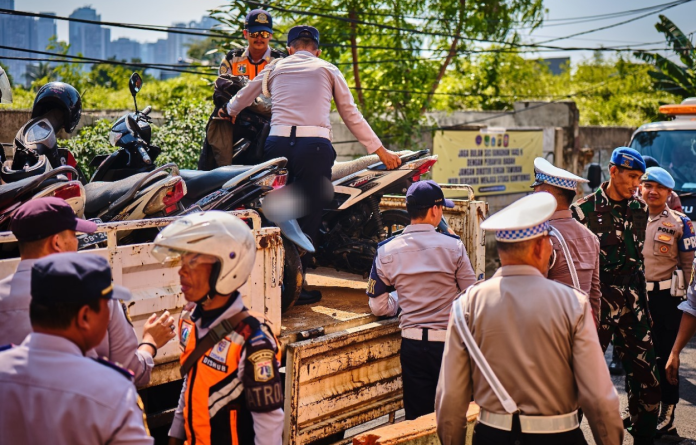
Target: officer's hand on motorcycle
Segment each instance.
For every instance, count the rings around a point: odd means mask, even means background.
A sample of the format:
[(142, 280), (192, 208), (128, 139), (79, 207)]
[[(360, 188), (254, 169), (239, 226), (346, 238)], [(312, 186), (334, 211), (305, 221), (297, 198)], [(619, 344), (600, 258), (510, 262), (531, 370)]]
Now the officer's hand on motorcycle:
[(399, 156), (393, 152), (387, 149), (382, 146), (376, 152), (379, 158), (385, 165), (388, 170), (395, 169), (401, 165), (401, 160)]
[(667, 362), (666, 367), (666, 377), (669, 382), (673, 385), (678, 385), (678, 372), (680, 364), (679, 354), (671, 353)]
[(218, 113), (218, 117), (228, 120), (233, 123), (235, 122), (236, 118), (236, 116), (232, 116), (227, 113), (227, 107), (225, 106), (219, 109)]
[(164, 311), (161, 316), (158, 317), (156, 313), (151, 315), (144, 325), (143, 330), (143, 342), (147, 342), (155, 344), (159, 348), (163, 347), (169, 341), (176, 336), (175, 329), (175, 321), (173, 317), (171, 317), (168, 311)]

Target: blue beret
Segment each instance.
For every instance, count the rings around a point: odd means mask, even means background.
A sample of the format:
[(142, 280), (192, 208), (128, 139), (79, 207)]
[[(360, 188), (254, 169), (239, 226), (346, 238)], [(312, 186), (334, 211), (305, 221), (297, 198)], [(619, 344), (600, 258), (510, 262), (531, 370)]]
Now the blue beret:
[(646, 168), (645, 162), (641, 154), (634, 149), (627, 147), (618, 147), (613, 151), (610, 162), (617, 166), (629, 169), (640, 170), (641, 172), (645, 172)]
[(659, 184), (668, 188), (673, 189), (675, 185), (675, 182), (672, 176), (664, 169), (660, 167), (649, 167), (645, 172), (641, 179), (644, 182), (648, 181), (655, 182)]

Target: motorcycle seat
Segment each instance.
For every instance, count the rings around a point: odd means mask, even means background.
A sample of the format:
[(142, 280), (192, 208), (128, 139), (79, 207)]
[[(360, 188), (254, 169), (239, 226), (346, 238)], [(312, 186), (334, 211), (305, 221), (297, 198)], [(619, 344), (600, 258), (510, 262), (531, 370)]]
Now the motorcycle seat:
[[(0, 209), (4, 209), (9, 206), (21, 195), (26, 191), (29, 191), (28, 186), (35, 182), (37, 177), (30, 177), (14, 182), (8, 184), (0, 185)], [(67, 182), (67, 178), (60, 178), (52, 177), (42, 182), (36, 187), (31, 188), (37, 192), (51, 184), (58, 182), (58, 181)]]
[(231, 165), (217, 168), (210, 171), (186, 170), (180, 170), (180, 175), (185, 182), (187, 191), (184, 200), (192, 203), (220, 188), (229, 180), (252, 169), (255, 166), (243, 166)]
[[(365, 169), (371, 165), (380, 162), (379, 157), (373, 154), (361, 157), (350, 161), (340, 162), (335, 162), (332, 168), (332, 176), (331, 180), (334, 181), (338, 180), (357, 172)], [(412, 153), (409, 151), (400, 151), (395, 153), (401, 156)]]
[[(85, 185), (86, 201), (85, 213), (90, 216), (98, 214), (101, 210), (105, 209), (128, 192), (135, 184), (150, 173), (140, 173), (132, 176), (115, 182), (99, 181), (92, 182)], [(169, 173), (161, 172), (153, 176), (141, 186), (141, 190), (166, 177)]]

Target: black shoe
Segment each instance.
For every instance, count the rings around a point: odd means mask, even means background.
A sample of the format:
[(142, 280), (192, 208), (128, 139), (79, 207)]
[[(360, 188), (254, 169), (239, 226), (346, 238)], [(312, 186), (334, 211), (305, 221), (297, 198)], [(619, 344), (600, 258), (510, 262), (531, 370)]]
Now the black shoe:
[(613, 375), (619, 376), (624, 374), (624, 371), (621, 360), (617, 357), (619, 356), (613, 355), (612, 360), (608, 366), (610, 374)]
[(297, 300), (294, 305), (296, 306), (313, 304), (319, 302), (323, 296), (319, 290), (313, 290), (309, 291), (303, 288)]
[(621, 413), (623, 424), (624, 429), (627, 429), (632, 425), (630, 413), (628, 407), (627, 406), (623, 412)]
[(673, 436), (678, 436), (676, 426), (674, 426), (675, 412), (676, 405), (666, 404), (663, 403), (661, 406), (661, 410), (658, 419), (658, 423), (656, 437), (660, 438), (661, 437), (666, 435)]

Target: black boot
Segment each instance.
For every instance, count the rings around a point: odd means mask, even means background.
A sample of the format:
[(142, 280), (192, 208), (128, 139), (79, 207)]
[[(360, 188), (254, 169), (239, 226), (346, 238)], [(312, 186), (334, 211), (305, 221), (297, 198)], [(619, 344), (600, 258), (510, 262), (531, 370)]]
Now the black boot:
[(303, 305), (313, 304), (319, 302), (323, 296), (319, 290), (306, 290), (304, 287), (301, 291), (300, 295), (294, 305), (296, 306)]
[(624, 374), (624, 370), (620, 359), (617, 354), (615, 348), (612, 355), (612, 360), (610, 363), (608, 367), (611, 375), (615, 375), (619, 376)]
[(678, 436), (676, 428), (674, 425), (675, 413), (676, 405), (662, 403), (661, 407), (660, 414), (658, 418), (658, 423), (656, 437), (662, 437), (663, 435)]

